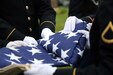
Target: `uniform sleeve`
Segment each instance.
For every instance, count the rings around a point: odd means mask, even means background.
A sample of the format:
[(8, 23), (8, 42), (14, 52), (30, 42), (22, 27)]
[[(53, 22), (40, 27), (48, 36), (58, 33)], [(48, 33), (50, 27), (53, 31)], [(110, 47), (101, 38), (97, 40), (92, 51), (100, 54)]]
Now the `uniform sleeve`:
[(6, 40), (1, 40), (0, 38), (0, 48), (4, 47), (10, 42)]
[(76, 70), (76, 74), (74, 75), (113, 75), (113, 9), (112, 11), (113, 5), (113, 0), (103, 0), (102, 4), (100, 4), (99, 10), (95, 18), (94, 24), (93, 25), (91, 29), (91, 49), (92, 47), (91, 51), (92, 49), (91, 53), (92, 57), (91, 58), (92, 62), (91, 60), (91, 64), (88, 65), (90, 66), (85, 66), (87, 67), (80, 69), (82, 68), (77, 68)]
[(0, 19), (0, 34), (1, 32), (0, 39), (0, 44), (1, 46), (5, 46), (6, 45), (8, 41), (21, 40), (23, 40), (25, 36), (25, 35), (20, 32), (17, 30), (15, 29), (17, 28), (12, 27), (12, 26), (2, 19)]
[(88, 16), (80, 18), (82, 19), (82, 20), (87, 22), (88, 23), (93, 23), (95, 16), (96, 15), (90, 15)]
[(75, 16), (79, 18), (84, 17), (86, 16), (95, 14), (96, 11), (98, 7), (95, 5), (94, 4), (91, 0), (70, 0), (69, 8), (69, 12), (68, 15), (71, 16)]
[(38, 14), (40, 22), (41, 29), (46, 28), (47, 28), (51, 29), (54, 33), (55, 29), (55, 23), (56, 13), (52, 7), (51, 4), (51, 0), (37, 0), (40, 1), (39, 4), (39, 6), (37, 6), (39, 9)]
[[(99, 9), (98, 13), (97, 13), (93, 24), (91, 30), (90, 36), (91, 38), (90, 37), (91, 45), (91, 58), (90, 56), (91, 63), (84, 67), (85, 68), (79, 68), (81, 67), (76, 68), (73, 70), (73, 74), (72, 74), (70, 70), (68, 75), (109, 75), (113, 75), (113, 9), (112, 11), (113, 5), (113, 0), (103, 0), (99, 7)], [(67, 70), (64, 70), (64, 74), (66, 71)], [(55, 75), (59, 75), (61, 74), (57, 74)], [(61, 71), (60, 69), (59, 73)], [(57, 70), (56, 73), (58, 72)]]

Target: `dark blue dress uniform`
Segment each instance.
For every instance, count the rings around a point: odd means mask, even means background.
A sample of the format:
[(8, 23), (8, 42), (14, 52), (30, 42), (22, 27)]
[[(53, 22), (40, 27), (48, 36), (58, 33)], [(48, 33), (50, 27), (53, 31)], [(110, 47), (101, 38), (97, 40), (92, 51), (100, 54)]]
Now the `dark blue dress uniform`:
[(103, 0), (100, 5), (99, 8), (99, 9), (95, 18), (93, 25), (91, 29), (90, 37), (91, 49), (91, 62), (88, 66), (83, 69), (79, 69), (79, 67), (76, 71), (76, 75), (113, 75), (113, 0)]
[(42, 29), (44, 28), (48, 28), (52, 30), (54, 33), (55, 29), (55, 20), (56, 14), (52, 7), (51, 8), (51, 4), (50, 0), (0, 0), (0, 34), (1, 32), (0, 37), (0, 47), (2, 47), (6, 46), (6, 45), (9, 41), (18, 40), (23, 40), (25, 36), (29, 36), (34, 37), (36, 40), (42, 37), (41, 36), (40, 34)]
[(91, 15), (94, 15), (96, 12), (98, 8), (98, 0), (70, 0), (69, 8), (69, 12), (68, 15), (71, 16), (75, 16), (79, 18)]
[(70, 0), (69, 9), (68, 16), (75, 16), (83, 20), (83, 21), (92, 22), (93, 22), (93, 21), (95, 17), (96, 12), (98, 8), (100, 1), (98, 0)]
[(77, 70), (76, 68), (76, 74), (74, 75), (113, 75), (113, 9), (112, 11), (113, 7), (113, 0), (103, 0), (100, 5), (99, 8), (99, 9), (96, 15), (93, 25), (91, 29), (90, 37), (91, 49), (91, 54), (90, 52), (91, 56), (90, 57), (92, 58), (90, 59), (91, 61), (89, 65), (82, 69), (78, 68)]
[[(67, 72), (71, 72), (67, 74), (64, 75), (113, 75), (113, 0), (102, 0), (98, 10), (93, 24), (91, 29), (90, 36), (90, 43), (91, 47), (90, 52), (91, 50), (90, 55), (90, 64), (89, 64), (83, 68), (75, 68), (73, 72), (71, 71), (73, 70)], [(58, 69), (55, 75), (58, 75), (62, 72), (60, 72), (61, 70), (58, 71)], [(65, 74), (65, 69), (64, 72)], [(63, 73), (63, 70), (62, 71)]]

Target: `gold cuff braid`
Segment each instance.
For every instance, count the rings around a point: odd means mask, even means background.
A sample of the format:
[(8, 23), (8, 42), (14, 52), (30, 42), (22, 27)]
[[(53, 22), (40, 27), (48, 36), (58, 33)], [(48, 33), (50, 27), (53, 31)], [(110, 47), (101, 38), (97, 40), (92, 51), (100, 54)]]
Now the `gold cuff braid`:
[(7, 40), (16, 29), (14, 28), (9, 34), (6, 39)]
[(49, 21), (45, 21), (43, 22), (39, 25), (43, 25), (45, 23), (50, 23), (54, 26), (55, 26), (53, 22)]

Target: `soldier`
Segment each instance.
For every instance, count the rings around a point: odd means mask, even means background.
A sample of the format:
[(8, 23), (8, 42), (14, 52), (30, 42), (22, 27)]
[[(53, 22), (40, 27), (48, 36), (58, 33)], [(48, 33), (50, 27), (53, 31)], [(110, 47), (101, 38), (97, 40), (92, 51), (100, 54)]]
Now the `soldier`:
[[(84, 68), (74, 67), (73, 65), (73, 69), (71, 68), (59, 68), (54, 70), (55, 72), (48, 75), (113, 75), (113, 9), (112, 11), (113, 5), (113, 0), (101, 0), (101, 5), (100, 3), (99, 8), (95, 17), (95, 19), (91, 28), (90, 35), (90, 57), (89, 55), (90, 59), (90, 63), (86, 66)], [(51, 68), (50, 71), (46, 71), (44, 72), (49, 73), (51, 72)], [(37, 75), (42, 75), (41, 72), (40, 73), (40, 74), (37, 73)], [(85, 32), (84, 35), (87, 35)]]
[(79, 18), (91, 15), (95, 14), (96, 11), (98, 7), (98, 2), (94, 0), (70, 0), (69, 8), (69, 12), (68, 15), (71, 16), (75, 16)]
[(97, 11), (99, 3), (98, 0), (70, 0), (69, 9), (68, 16), (75, 16), (82, 19), (83, 20), (85, 20), (89, 22), (92, 22), (93, 18), (94, 19), (96, 11)]
[[(49, 0), (16, 0), (18, 1), (14, 0), (10, 1), (11, 0), (0, 0), (0, 33), (1, 31), (0, 40), (0, 47), (4, 47), (6, 46), (8, 47), (15, 43), (16, 45), (18, 42), (19, 41), (15, 42), (9, 42), (11, 41), (20, 40), (24, 40), (24, 42), (35, 44), (37, 44), (36, 41), (37, 40), (43, 37), (43, 38), (48, 36), (53, 32), (55, 31), (55, 20), (56, 14), (52, 7), (51, 6), (51, 1)], [(22, 44), (22, 41), (21, 42)]]
[[(113, 75), (113, 9), (112, 11), (113, 5), (113, 0), (102, 0), (98, 10), (93, 24), (91, 29), (90, 36), (90, 58), (91, 60), (89, 65), (83, 68), (74, 68), (73, 73), (73, 74), (72, 73), (72, 71), (69, 72), (71, 73), (66, 75), (69, 75)], [(60, 72), (56, 71), (56, 74), (53, 75), (59, 75), (61, 70), (58, 71)], [(62, 71), (64, 74), (65, 72), (64, 70), (64, 73), (62, 69)]]
[[(90, 64), (87, 66), (83, 68), (78, 68), (74, 67), (73, 71), (73, 73), (71, 69), (67, 70), (69, 69), (59, 69), (55, 70), (54, 74), (49, 74), (52, 75), (58, 75), (62, 74), (67, 75), (113, 75), (113, 9), (112, 11), (113, 5), (113, 0), (102, 0), (101, 5), (100, 3), (99, 10), (97, 12), (96, 16), (91, 29), (90, 36), (90, 52), (91, 50), (90, 57)], [(44, 71), (47, 72), (51, 72), (51, 70), (49, 71)], [(39, 75), (43, 75), (41, 74), (36, 74)]]
[[(113, 5), (113, 0), (101, 0), (101, 5), (100, 3), (99, 8), (95, 17), (95, 19), (92, 26), (90, 33), (90, 57), (89, 55), (90, 59), (90, 63), (86, 66), (84, 68), (74, 67), (73, 65), (73, 69), (71, 68), (61, 68), (55, 69), (55, 72), (51, 74), (48, 75), (113, 75), (113, 9), (112, 11)], [(37, 73), (37, 75), (42, 75), (40, 71), (40, 74)], [(51, 70), (47, 72), (48, 73), (50, 73)], [(87, 35), (85, 32), (84, 35)]]

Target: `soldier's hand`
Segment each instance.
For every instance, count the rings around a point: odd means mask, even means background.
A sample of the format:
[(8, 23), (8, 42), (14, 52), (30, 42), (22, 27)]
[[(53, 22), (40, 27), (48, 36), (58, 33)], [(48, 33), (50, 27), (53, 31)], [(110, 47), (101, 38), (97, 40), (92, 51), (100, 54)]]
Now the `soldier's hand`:
[(64, 28), (65, 29), (61, 30), (67, 33), (71, 33), (70, 32), (74, 31), (75, 27), (76, 29), (76, 24), (81, 23), (79, 22), (83, 22), (83, 21), (75, 16), (71, 16), (67, 18), (65, 22)]
[(23, 41), (27, 43), (29, 45), (27, 46), (31, 46), (34, 47), (38, 45), (37, 41), (32, 37), (28, 36), (26, 36)]
[(6, 46), (7, 48), (16, 47), (27, 46), (28, 44), (27, 43), (23, 41), (17, 40), (18, 41), (13, 41), (9, 42)]
[(44, 28), (42, 31), (41, 35), (42, 39), (44, 39), (48, 40), (50, 36), (54, 35), (54, 33), (48, 28)]

